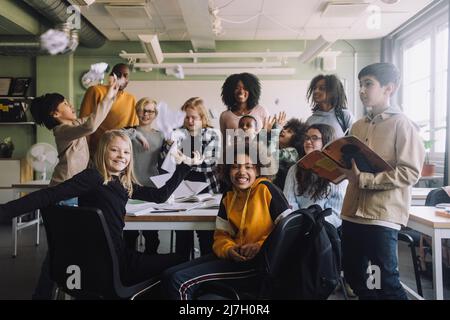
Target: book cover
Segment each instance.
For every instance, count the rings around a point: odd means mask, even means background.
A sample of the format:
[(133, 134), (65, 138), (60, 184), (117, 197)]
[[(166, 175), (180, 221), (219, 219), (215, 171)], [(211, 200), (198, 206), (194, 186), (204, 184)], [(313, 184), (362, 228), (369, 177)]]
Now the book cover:
[(355, 136), (345, 136), (329, 143), (323, 147), (322, 152), (337, 163), (340, 167), (350, 169), (351, 167), (351, 159), (354, 159), (359, 170), (362, 172), (376, 173), (393, 170), (391, 166), (376, 153)]
[(355, 136), (345, 136), (329, 143), (323, 147), (321, 151), (316, 150), (304, 156), (298, 161), (298, 165), (303, 168), (311, 170), (321, 177), (330, 181), (336, 184), (345, 179), (345, 175), (338, 169), (341, 168), (351, 169), (351, 160), (354, 159), (359, 170), (362, 172), (376, 173), (393, 170), (391, 166), (377, 154)]
[(340, 171), (337, 163), (332, 160), (321, 151), (316, 150), (308, 154), (303, 157), (298, 161), (298, 165), (303, 168), (311, 170), (319, 176), (328, 180), (336, 184), (340, 183), (340, 182), (346, 178), (344, 174)]

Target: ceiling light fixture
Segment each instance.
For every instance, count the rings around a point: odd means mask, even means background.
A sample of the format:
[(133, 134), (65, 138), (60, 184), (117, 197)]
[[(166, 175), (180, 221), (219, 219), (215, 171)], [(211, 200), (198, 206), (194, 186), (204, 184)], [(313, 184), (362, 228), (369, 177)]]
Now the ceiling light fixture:
[(145, 53), (147, 57), (152, 63), (159, 64), (163, 62), (164, 58), (159, 42), (158, 38), (156, 34), (149, 34), (147, 35), (138, 35), (139, 40), (140, 40)]
[(380, 0), (383, 2), (387, 4), (395, 4), (401, 1), (399, 0)]
[(299, 58), (302, 63), (308, 63), (310, 62), (325, 50), (331, 46), (334, 42), (334, 40), (328, 39), (329, 40), (325, 39), (322, 35), (320, 37), (315, 40), (313, 40), (310, 44), (300, 56)]

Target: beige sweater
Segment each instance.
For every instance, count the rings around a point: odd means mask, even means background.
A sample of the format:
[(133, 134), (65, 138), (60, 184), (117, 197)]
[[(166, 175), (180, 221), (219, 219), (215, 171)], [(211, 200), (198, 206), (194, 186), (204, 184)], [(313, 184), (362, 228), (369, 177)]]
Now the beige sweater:
[(364, 142), (392, 166), (395, 170), (374, 174), (361, 171), (358, 184), (348, 184), (341, 215), (342, 219), (360, 223), (379, 224), (375, 221), (385, 222), (402, 225), (406, 225), (409, 215), (409, 208), (411, 201), (411, 188), (419, 179), (425, 153), (422, 140), (416, 127), (399, 109), (391, 107), (384, 112), (372, 118), (363, 118), (354, 123), (351, 129), (351, 134), (356, 136)]
[(53, 129), (53, 133), (55, 137), (59, 161), (54, 170), (50, 185), (51, 186), (58, 184), (70, 178), (87, 168), (90, 155), (86, 136), (91, 134), (96, 131), (99, 126), (104, 120), (109, 112), (114, 101), (111, 97), (106, 96), (88, 117), (75, 120), (71, 125), (65, 124), (60, 124)]

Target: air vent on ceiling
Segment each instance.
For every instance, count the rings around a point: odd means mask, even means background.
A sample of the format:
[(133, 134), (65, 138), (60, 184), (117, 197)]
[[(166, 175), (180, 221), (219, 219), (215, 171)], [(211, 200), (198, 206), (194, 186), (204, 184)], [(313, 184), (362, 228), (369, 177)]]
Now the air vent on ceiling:
[(357, 17), (366, 11), (370, 4), (362, 2), (352, 2), (328, 2), (325, 7), (322, 13), (321, 17), (334, 18), (340, 18)]
[(113, 4), (115, 5), (105, 5), (105, 9), (107, 10), (114, 20), (131, 19), (135, 20), (144, 19), (151, 19), (151, 14), (149, 8), (145, 5), (119, 5)]

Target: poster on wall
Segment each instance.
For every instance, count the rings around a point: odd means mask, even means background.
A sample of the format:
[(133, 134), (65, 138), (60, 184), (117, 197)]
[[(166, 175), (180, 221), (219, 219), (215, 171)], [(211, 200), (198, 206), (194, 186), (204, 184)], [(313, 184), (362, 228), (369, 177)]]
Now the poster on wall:
[(12, 78), (8, 77), (1, 77), (0, 80), (0, 96), (7, 96), (9, 93), (10, 86), (12, 82)]

